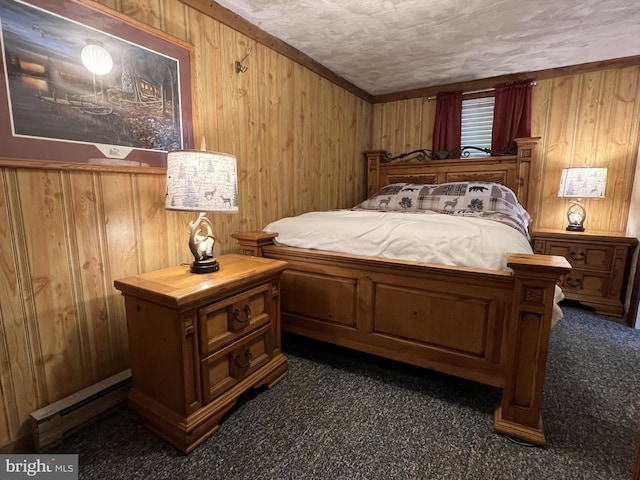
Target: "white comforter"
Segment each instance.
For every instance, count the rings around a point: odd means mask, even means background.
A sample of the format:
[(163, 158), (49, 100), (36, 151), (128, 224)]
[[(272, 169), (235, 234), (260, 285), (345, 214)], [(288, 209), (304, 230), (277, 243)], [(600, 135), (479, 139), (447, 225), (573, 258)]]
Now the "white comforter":
[(506, 253), (533, 253), (528, 239), (514, 228), (495, 221), (473, 217), (461, 217), (442, 214), (338, 210), (323, 212), (313, 212), (294, 217), (283, 218), (268, 225), (264, 230), (270, 232), (277, 232), (276, 244), (303, 248), (307, 248), (361, 255), (497, 270), (509, 270), (506, 264)]

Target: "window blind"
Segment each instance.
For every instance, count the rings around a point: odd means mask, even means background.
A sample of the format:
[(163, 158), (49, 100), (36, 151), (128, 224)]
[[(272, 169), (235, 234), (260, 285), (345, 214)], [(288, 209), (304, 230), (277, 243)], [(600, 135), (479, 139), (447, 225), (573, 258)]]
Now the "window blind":
[[(493, 96), (469, 99), (463, 99), (462, 106), (462, 119), (461, 142), (461, 146), (471, 146), (490, 149), (491, 147), (492, 128), (495, 98)], [(489, 156), (485, 152), (470, 150), (470, 157), (480, 157)]]

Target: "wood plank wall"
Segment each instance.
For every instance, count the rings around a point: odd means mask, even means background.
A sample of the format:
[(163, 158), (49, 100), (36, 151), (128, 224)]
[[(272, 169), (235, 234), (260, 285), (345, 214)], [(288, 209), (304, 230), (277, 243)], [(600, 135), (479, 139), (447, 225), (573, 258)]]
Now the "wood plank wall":
[[(0, 159), (0, 375), (0, 451), (27, 451), (30, 443), (30, 412), (128, 367), (126, 329), (122, 297), (112, 286), (116, 278), (190, 261), (186, 240), (189, 214), (164, 210), (165, 172), (161, 169), (103, 169), (57, 168), (46, 164), (36, 168), (19, 167)], [(430, 145), (435, 104), (424, 97), (372, 104), (352, 89), (342, 87), (285, 56), (177, 0), (102, 0), (98, 3), (194, 45), (195, 146), (236, 154), (239, 167), (240, 214), (211, 216), (217, 236), (216, 255), (236, 250), (229, 237), (231, 232), (260, 228), (276, 218), (312, 210), (348, 207), (361, 200), (365, 191), (363, 150), (382, 147), (395, 153)], [(564, 228), (564, 202), (555, 197), (560, 168), (570, 165), (608, 166), (610, 178), (607, 199), (589, 204), (591, 229), (624, 230), (638, 142), (640, 84), (638, 67), (622, 67), (589, 74), (563, 75), (538, 81), (534, 94), (533, 136), (542, 136), (542, 160), (538, 170), (540, 200), (534, 213), (539, 226)], [(233, 63), (248, 54), (245, 73), (236, 74)]]
[[(33, 411), (128, 367), (126, 327), (122, 295), (113, 288), (113, 279), (193, 260), (187, 247), (188, 223), (194, 215), (164, 210), (165, 174), (163, 169), (109, 169), (61, 168), (54, 164), (15, 166), (9, 161), (0, 159), (0, 392), (0, 451), (27, 451), (30, 441), (29, 415)], [(361, 152), (370, 147), (371, 104), (282, 55), (176, 0), (101, 0), (101, 4), (194, 45), (194, 93), (197, 108), (195, 120), (196, 146), (237, 155), (239, 172), (240, 213), (236, 215), (210, 215), (217, 237), (215, 255), (237, 250), (229, 233), (260, 228), (277, 218), (313, 210), (339, 208), (356, 204), (365, 193), (365, 164)], [(245, 73), (235, 73), (234, 62), (248, 54)]]
[[(536, 227), (565, 229), (567, 200), (556, 197), (562, 168), (573, 166), (608, 167), (608, 176), (605, 200), (585, 200), (588, 213), (586, 227), (590, 230), (625, 232), (634, 177), (640, 130), (640, 66), (636, 65), (538, 80), (533, 90), (532, 136), (540, 136), (539, 162), (534, 174), (539, 179), (535, 205), (530, 210)], [(419, 97), (374, 104), (372, 130), (372, 148), (384, 149), (396, 154), (422, 147), (431, 148), (435, 102), (424, 97)]]

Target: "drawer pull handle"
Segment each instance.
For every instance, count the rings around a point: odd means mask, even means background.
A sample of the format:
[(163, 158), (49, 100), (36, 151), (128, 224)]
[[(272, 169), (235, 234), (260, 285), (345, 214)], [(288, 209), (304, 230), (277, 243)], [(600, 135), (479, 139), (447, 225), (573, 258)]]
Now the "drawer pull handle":
[(244, 319), (239, 319), (240, 311), (236, 308), (233, 313), (235, 321), (239, 323), (245, 323), (250, 321), (251, 319), (252, 314), (251, 309), (248, 304), (246, 305), (245, 305), (242, 311), (245, 315)]
[(572, 260), (579, 261), (584, 261), (585, 257), (585, 252), (583, 251), (577, 252), (573, 250), (571, 250), (569, 255)]
[[(250, 367), (252, 359), (252, 355), (250, 351), (250, 350), (247, 349), (243, 355), (237, 355), (234, 360), (235, 363), (237, 367), (242, 369)], [(242, 364), (240, 363), (243, 357), (246, 359), (246, 363)]]
[(571, 277), (567, 277), (565, 281), (566, 285), (573, 288), (582, 288), (582, 279), (580, 278)]

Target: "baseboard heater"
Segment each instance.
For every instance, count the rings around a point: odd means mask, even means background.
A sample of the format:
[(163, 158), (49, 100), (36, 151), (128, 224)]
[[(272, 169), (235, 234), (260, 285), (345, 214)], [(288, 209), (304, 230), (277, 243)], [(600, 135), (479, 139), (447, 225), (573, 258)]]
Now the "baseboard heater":
[(126, 401), (131, 382), (131, 370), (127, 369), (58, 401), (31, 413), (31, 420), (35, 449), (39, 452), (45, 452), (60, 443), (65, 436), (89, 424), (120, 406)]

